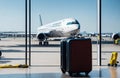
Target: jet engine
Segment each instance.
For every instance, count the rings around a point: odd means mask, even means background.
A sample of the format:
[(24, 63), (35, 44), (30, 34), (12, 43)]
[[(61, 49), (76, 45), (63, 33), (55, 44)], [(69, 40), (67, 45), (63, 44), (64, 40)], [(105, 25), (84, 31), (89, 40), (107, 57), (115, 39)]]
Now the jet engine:
[(37, 39), (39, 40), (39, 45), (44, 45), (42, 44), (47, 45), (48, 45), (47, 37), (48, 35), (44, 33), (40, 33), (37, 35)]
[(39, 41), (43, 41), (47, 39), (47, 38), (46, 34), (42, 33), (41, 33), (37, 35), (37, 37)]
[(120, 33), (115, 33), (117, 34), (113, 34), (112, 37), (115, 41), (117, 39), (120, 38)]
[(119, 44), (120, 46), (120, 33), (116, 33), (112, 35), (112, 39), (114, 40), (114, 44)]

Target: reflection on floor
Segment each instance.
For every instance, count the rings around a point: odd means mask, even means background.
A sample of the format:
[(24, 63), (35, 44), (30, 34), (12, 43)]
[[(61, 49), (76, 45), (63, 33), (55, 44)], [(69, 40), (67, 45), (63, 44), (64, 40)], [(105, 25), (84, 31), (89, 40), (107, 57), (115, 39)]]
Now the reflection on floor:
[(98, 67), (100, 66), (94, 66), (93, 69), (89, 74), (89, 76), (85, 77), (84, 73), (81, 73), (81, 75), (74, 75), (74, 77), (70, 77), (68, 73), (64, 74), (63, 75), (59, 67), (57, 66), (55, 67), (32, 67), (23, 69), (17, 68), (12, 68), (0, 69), (0, 78), (82, 78), (80, 77), (85, 78), (120, 78), (120, 75), (119, 71), (120, 73), (120, 69), (119, 65), (118, 67), (110, 67), (104, 66)]

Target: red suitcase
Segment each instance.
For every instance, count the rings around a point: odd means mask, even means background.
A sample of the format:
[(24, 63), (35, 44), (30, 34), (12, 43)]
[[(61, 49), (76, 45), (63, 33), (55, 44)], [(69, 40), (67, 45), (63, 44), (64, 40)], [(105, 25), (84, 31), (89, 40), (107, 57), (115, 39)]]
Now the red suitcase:
[(83, 38), (85, 39), (81, 38), (83, 39), (70, 39), (66, 40), (66, 51), (64, 51), (66, 56), (64, 56), (64, 59), (66, 63), (63, 65), (66, 65), (66, 69), (65, 69), (64, 73), (67, 72), (72, 76), (74, 72), (75, 73), (80, 74), (81, 72), (85, 72), (86, 77), (92, 69), (92, 50), (91, 39), (87, 38), (89, 39)]

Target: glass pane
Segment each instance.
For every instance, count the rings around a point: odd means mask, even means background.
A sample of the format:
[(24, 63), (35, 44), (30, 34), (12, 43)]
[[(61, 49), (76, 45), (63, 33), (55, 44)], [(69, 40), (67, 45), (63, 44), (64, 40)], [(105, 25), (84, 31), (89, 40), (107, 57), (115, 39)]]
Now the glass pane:
[[(120, 52), (120, 47), (117, 43), (117, 45), (114, 44), (113, 34), (116, 33), (120, 32), (120, 21), (119, 23), (120, 19), (120, 4), (119, 6), (120, 1), (118, 0), (102, 0), (102, 65), (108, 65), (106, 64), (110, 63), (111, 55), (112, 57), (112, 52), (118, 52), (118, 56)], [(120, 60), (120, 58), (117, 59)]]
[(24, 32), (25, 28), (25, 8), (24, 4), (25, 6), (24, 0), (0, 0), (0, 11), (1, 9), (0, 14), (0, 49), (2, 52), (2, 56), (0, 58), (0, 64), (13, 64), (11, 65), (18, 64), (23, 64), (25, 63), (24, 59), (25, 61), (25, 47), (24, 49), (25, 45), (25, 39), (24, 35), (25, 36)]
[[(93, 45), (93, 65), (97, 65), (97, 45), (96, 47), (97, 39), (96, 35), (97, 31), (97, 1), (95, 0), (61, 0), (32, 0), (32, 34), (34, 34), (34, 36), (32, 40), (32, 60), (36, 60), (37, 61), (32, 61), (32, 64), (35, 65), (60, 65), (60, 39), (62, 39), (65, 37), (59, 37), (49, 38), (49, 45), (45, 46), (46, 45), (39, 46), (39, 44), (45, 44), (42, 42), (39, 43), (39, 41), (36, 37), (38, 27), (43, 24), (44, 25), (49, 24), (51, 24), (53, 22), (59, 21), (59, 20), (67, 18), (75, 18), (80, 24), (80, 35), (81, 33), (83, 37), (84, 36), (84, 32), (88, 35), (86, 36), (91, 38), (93, 42), (92, 47)], [(42, 37), (48, 36), (49, 31), (51, 28), (49, 27), (45, 29), (44, 30), (44, 26), (43, 27), (43, 29), (38, 32), (40, 32), (44, 32), (40, 34), (42, 36), (38, 38), (45, 39)], [(67, 29), (71, 26), (66, 26), (69, 27), (65, 29)], [(42, 20), (41, 22), (41, 18), (42, 16)], [(63, 30), (62, 28), (61, 30)], [(39, 56), (39, 60), (38, 58)]]

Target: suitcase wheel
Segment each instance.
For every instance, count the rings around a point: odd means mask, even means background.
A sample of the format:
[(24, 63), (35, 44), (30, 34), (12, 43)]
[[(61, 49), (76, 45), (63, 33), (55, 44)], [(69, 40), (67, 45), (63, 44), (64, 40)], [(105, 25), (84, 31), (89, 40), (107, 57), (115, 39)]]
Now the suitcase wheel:
[(85, 72), (85, 75), (88, 76), (89, 72)]
[(115, 64), (108, 64), (108, 66), (113, 66), (117, 67), (117, 63)]
[(111, 66), (109, 63), (108, 66)]
[(115, 67), (117, 67), (117, 64), (115, 64)]
[(82, 74), (79, 72), (80, 73), (76, 72), (77, 73), (72, 72), (68, 72), (71, 77), (74, 77), (72, 76), (77, 77), (89, 77), (88, 73), (89, 75), (89, 72), (84, 72), (86, 73)]
[(61, 69), (62, 73), (65, 73), (66, 72), (62, 67)]
[(70, 72), (68, 72), (70, 76), (74, 76), (72, 74), (72, 72), (68, 71)]

